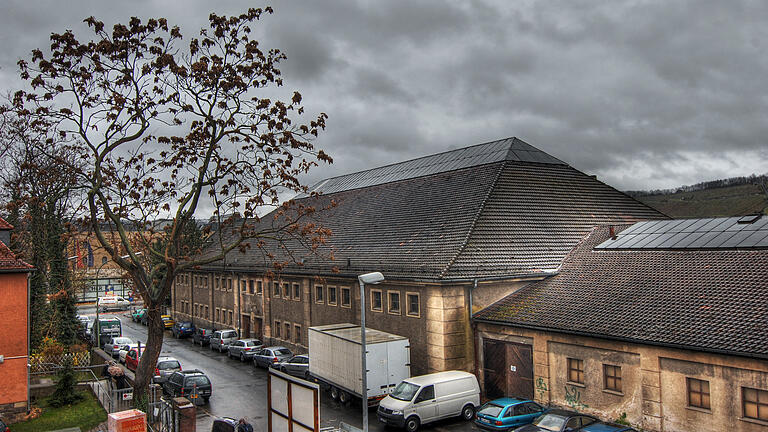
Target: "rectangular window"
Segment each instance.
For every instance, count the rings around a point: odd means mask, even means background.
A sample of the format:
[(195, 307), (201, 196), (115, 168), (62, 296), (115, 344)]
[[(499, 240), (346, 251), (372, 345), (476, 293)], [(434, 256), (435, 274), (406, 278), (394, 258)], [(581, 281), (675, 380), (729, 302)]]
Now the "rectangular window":
[(247, 281), (245, 280), (241, 280), (240, 282), (241, 288), (241, 292), (243, 293), (247, 293)]
[(351, 297), (350, 288), (346, 287), (342, 287), (341, 290), (341, 306), (344, 307), (351, 307)]
[(230, 279), (227, 279), (227, 285), (228, 283), (227, 289), (228, 291), (232, 291), (233, 289), (233, 281), (230, 277)]
[(273, 296), (278, 297), (280, 296), (280, 286), (279, 282), (273, 282)]
[(300, 284), (293, 284), (293, 288), (294, 294), (293, 292), (294, 298), (293, 296), (294, 300), (300, 301), (302, 296), (301, 295), (301, 288)]
[(228, 324), (231, 325), (233, 324), (233, 311), (230, 310), (228, 313)]
[(576, 383), (580, 384), (584, 384), (584, 371), (583, 360), (577, 359), (569, 358), (567, 359), (568, 375), (568, 382)]
[(207, 275), (203, 278), (203, 284), (204, 288), (208, 288), (209, 286), (209, 279)]
[(217, 277), (215, 277), (214, 280), (214, 284), (215, 284), (214, 288), (215, 290), (219, 290), (220, 288), (220, 279)]
[(284, 298), (289, 299), (290, 299), (291, 292), (290, 289), (290, 284), (288, 283), (284, 283), (283, 286), (283, 294)]
[(380, 312), (383, 311), (383, 307), (382, 290), (371, 290), (371, 310)]
[(209, 306), (206, 305), (205, 308), (205, 319), (209, 319)]
[(263, 293), (262, 282), (263, 281), (256, 281), (256, 293), (260, 295)]
[(199, 316), (199, 304), (194, 304), (194, 314), (195, 316)]
[(333, 287), (329, 286), (328, 289), (328, 304), (331, 305), (336, 305), (337, 303), (337, 296), (336, 287)]
[(294, 326), (294, 342), (297, 344), (301, 344), (301, 326), (297, 324), (295, 325)]
[(396, 291), (388, 291), (388, 312), (392, 314), (401, 314), (400, 297), (400, 293)]
[(743, 416), (747, 418), (755, 419), (763, 421), (768, 421), (768, 391), (757, 389), (742, 387), (742, 394)]
[(248, 291), (250, 294), (254, 294), (255, 290), (254, 285), (254, 280), (249, 280), (248, 283)]
[(621, 368), (622, 367), (618, 366), (603, 364), (604, 378), (604, 389), (617, 392), (622, 392), (622, 381)]
[(710, 409), (710, 390), (708, 381), (691, 378), (686, 378), (688, 398), (688, 403), (690, 407)]
[(407, 307), (407, 316), (418, 317), (420, 316), (420, 297), (418, 293), (406, 293)]
[(291, 339), (291, 324), (287, 322), (283, 325), (285, 326), (285, 331), (284, 338), (286, 341), (290, 341)]
[(216, 317), (215, 321), (218, 322), (220, 322), (220, 309), (218, 308), (217, 307), (215, 311), (216, 313)]
[[(279, 338), (281, 337), (280, 334), (281, 325), (280, 321), (275, 321), (274, 330), (274, 336), (275, 338)], [(362, 365), (362, 360), (361, 363)]]
[(321, 285), (316, 285), (315, 288), (315, 301), (318, 303), (323, 303), (324, 301), (324, 287)]

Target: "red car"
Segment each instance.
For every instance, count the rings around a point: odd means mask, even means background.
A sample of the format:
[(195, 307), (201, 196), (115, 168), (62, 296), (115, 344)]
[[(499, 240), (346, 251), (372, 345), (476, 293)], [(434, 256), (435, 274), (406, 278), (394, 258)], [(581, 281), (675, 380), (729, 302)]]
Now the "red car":
[(131, 348), (126, 355), (125, 364), (127, 369), (135, 372), (138, 366), (139, 360), (145, 349), (142, 345), (140, 352), (139, 352), (138, 348)]

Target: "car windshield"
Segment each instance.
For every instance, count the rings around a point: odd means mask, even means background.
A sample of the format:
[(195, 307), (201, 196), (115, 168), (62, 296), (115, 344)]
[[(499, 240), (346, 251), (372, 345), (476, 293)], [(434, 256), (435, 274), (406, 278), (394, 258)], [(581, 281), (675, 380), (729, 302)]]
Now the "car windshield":
[(236, 337), (236, 333), (233, 331), (229, 331), (231, 332), (223, 332), (222, 334), (222, 338), (229, 338)]
[(178, 361), (174, 360), (165, 360), (167, 361), (162, 361), (158, 363), (157, 368), (162, 370), (171, 369), (180, 369), (180, 365)]
[(189, 322), (184, 322), (180, 324), (181, 329), (182, 328), (189, 328), (193, 325)]
[(191, 387), (195, 385), (199, 387), (205, 386), (209, 386), (210, 382), (207, 377), (203, 376), (190, 376), (192, 377), (188, 377), (186, 385)]
[(406, 401), (411, 401), (420, 388), (420, 386), (404, 381), (400, 383), (390, 395), (391, 396), (396, 399)]
[(256, 341), (246, 341), (245, 344), (245, 346), (250, 347), (255, 346), (257, 345)]
[(539, 417), (531, 424), (535, 425), (544, 430), (556, 432), (561, 430), (567, 419), (562, 416), (554, 414), (546, 414)]
[(283, 348), (284, 349), (279, 349), (275, 350), (275, 355), (278, 356), (290, 356), (291, 354), (290, 350)]
[(120, 326), (120, 322), (118, 321), (100, 321), (100, 327), (104, 329), (118, 327)]
[(486, 403), (477, 413), (492, 417), (496, 417), (500, 414), (503, 409), (503, 407), (499, 405), (491, 403)]
[(122, 337), (120, 338), (115, 339), (115, 343), (118, 344), (128, 344), (132, 343), (132, 340), (129, 338)]

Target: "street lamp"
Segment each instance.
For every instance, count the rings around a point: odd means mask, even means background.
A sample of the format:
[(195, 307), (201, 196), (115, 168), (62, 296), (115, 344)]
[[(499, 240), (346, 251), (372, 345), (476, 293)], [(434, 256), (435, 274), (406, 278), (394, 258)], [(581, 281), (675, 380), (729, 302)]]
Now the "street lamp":
[(385, 280), (384, 276), (379, 272), (372, 272), (358, 276), (360, 288), (361, 316), (361, 355), (362, 387), (362, 400), (363, 422), (363, 431), (368, 432), (368, 405), (367, 382), (366, 333), (365, 314), (366, 310), (365, 291), (365, 284), (377, 284)]

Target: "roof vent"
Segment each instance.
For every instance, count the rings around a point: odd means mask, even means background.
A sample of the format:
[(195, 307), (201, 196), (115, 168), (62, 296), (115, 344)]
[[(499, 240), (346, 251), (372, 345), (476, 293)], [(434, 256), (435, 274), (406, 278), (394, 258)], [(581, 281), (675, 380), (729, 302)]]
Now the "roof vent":
[(748, 215), (740, 217), (737, 222), (740, 224), (750, 224), (755, 222), (761, 218), (762, 214), (756, 214)]

